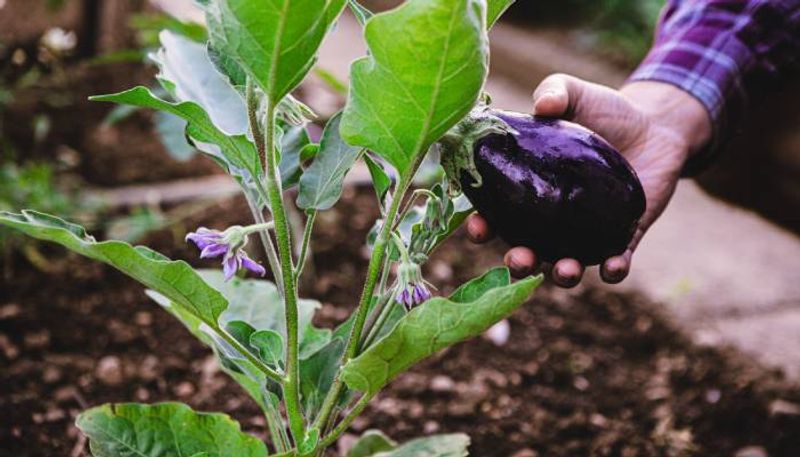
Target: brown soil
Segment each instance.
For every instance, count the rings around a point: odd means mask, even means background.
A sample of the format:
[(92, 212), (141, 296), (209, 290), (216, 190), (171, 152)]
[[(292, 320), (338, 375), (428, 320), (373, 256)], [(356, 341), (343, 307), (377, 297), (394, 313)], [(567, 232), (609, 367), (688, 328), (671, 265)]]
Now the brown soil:
[[(792, 456), (800, 446), (800, 418), (775, 405), (800, 401), (800, 389), (784, 382), (780, 374), (761, 369), (731, 352), (695, 347), (659, 313), (658, 308), (631, 297), (590, 290), (571, 294), (544, 286), (528, 304), (511, 318), (511, 339), (500, 348), (482, 337), (442, 352), (395, 381), (354, 425), (354, 432), (376, 427), (401, 440), (428, 433), (462, 431), (471, 435), (473, 456), (519, 456), (651, 456), (674, 455), (730, 456), (744, 446), (763, 446), (772, 457)], [(142, 288), (111, 269), (75, 258), (64, 275), (44, 277), (20, 265), (14, 280), (1, 286), (0, 313), (0, 456), (85, 456), (85, 444), (72, 424), (79, 410), (105, 402), (181, 400), (198, 409), (231, 413), (249, 431), (263, 437), (264, 423), (257, 408), (236, 385), (217, 370), (210, 352), (142, 294)], [(350, 192), (338, 209), (320, 215), (316, 240), (314, 286), (304, 292), (325, 302), (318, 319), (322, 325), (343, 321), (358, 291), (366, 262), (361, 245), (375, 211), (370, 192)], [(501, 246), (475, 247), (459, 236), (449, 242), (430, 262), (429, 277), (446, 293), (456, 284), (500, 261)], [(239, 200), (222, 203), (186, 227), (202, 224), (216, 227), (247, 221), (247, 207)], [(178, 258), (193, 259), (197, 256), (180, 241), (185, 226), (153, 235), (148, 244)]]

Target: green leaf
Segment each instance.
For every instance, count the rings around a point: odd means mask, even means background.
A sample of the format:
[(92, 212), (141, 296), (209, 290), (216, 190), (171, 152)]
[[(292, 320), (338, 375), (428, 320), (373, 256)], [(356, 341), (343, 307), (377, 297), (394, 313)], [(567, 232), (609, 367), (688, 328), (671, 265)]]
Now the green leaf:
[(276, 367), (280, 366), (283, 359), (284, 349), (284, 342), (282, 336), (276, 332), (271, 330), (261, 330), (251, 334), (249, 340), (249, 345), (253, 348), (258, 351), (259, 357), (266, 363), (271, 366)]
[(492, 289), (508, 286), (512, 282), (508, 268), (503, 267), (499, 267), (490, 270), (483, 275), (468, 282), (460, 286), (457, 290), (453, 292), (449, 298), (452, 301), (458, 303), (466, 303), (476, 300)]
[(280, 140), (281, 152), (279, 167), (283, 188), (287, 189), (295, 185), (298, 181), (302, 173), (301, 166), (303, 152), (311, 143), (306, 127), (281, 123), (282, 133)]
[(487, 28), (491, 28), (502, 15), (516, 0), (487, 0)]
[(383, 206), (384, 199), (392, 184), (392, 180), (381, 165), (368, 154), (364, 154), (364, 160), (369, 170), (378, 201)]
[(313, 427), (308, 430), (307, 431), (300, 444), (298, 447), (298, 451), (301, 455), (305, 455), (313, 451), (316, 447), (319, 441), (320, 436), (320, 432), (317, 427)]
[(314, 64), (319, 46), (328, 31), (345, 6), (345, 0), (273, 0), (269, 2), (246, 0), (206, 0), (204, 4), (210, 39), (214, 47), (234, 59), (256, 81), (272, 103), (276, 104), (299, 84)]
[(325, 397), (329, 390), (338, 371), (340, 359), (345, 349), (345, 340), (337, 337), (332, 340), (323, 348), (308, 358), (300, 361), (300, 387), (303, 406), (307, 420), (313, 420), (321, 407)]
[(449, 434), (447, 435), (436, 435), (428, 437), (416, 439), (408, 442), (395, 449), (385, 452), (374, 454), (373, 457), (466, 457), (468, 454), (468, 448), (470, 444), (470, 438), (464, 434)]
[(157, 76), (163, 87), (179, 102), (193, 102), (203, 109), (217, 129), (228, 136), (245, 135), (249, 130), (249, 122), (244, 98), (234, 88), (217, 69), (208, 55), (206, 46), (195, 42), (169, 31), (163, 31), (160, 35), (161, 49), (150, 58), (157, 64), (160, 71)]
[(73, 251), (85, 256), (108, 264), (168, 298), (185, 313), (215, 329), (218, 328), (217, 320), (227, 307), (227, 302), (223, 295), (204, 281), (185, 261), (173, 261), (145, 247), (134, 247), (121, 241), (110, 241), (98, 242), (86, 233), (82, 227), (67, 222), (56, 217), (32, 211), (24, 211), (20, 214), (0, 212), (0, 224), (19, 230), (31, 237), (60, 244)]
[(382, 432), (378, 430), (368, 430), (363, 434), (344, 457), (371, 457), (381, 452), (390, 451), (397, 447), (397, 443), (392, 440)]
[(217, 161), (227, 172), (235, 177), (245, 186), (251, 186), (254, 179), (261, 176), (261, 166), (257, 151), (254, 146), (245, 135), (229, 136), (217, 128), (202, 107), (193, 102), (171, 103), (157, 97), (147, 88), (141, 86), (119, 93), (89, 97), (93, 101), (111, 102), (156, 109), (177, 115), (187, 121), (187, 134), (195, 143), (196, 147)]
[(239, 424), (226, 415), (215, 413), (198, 413), (182, 403), (164, 403), (155, 405), (129, 404), (104, 405), (90, 409), (79, 415), (76, 422), (78, 427), (89, 439), (91, 452), (94, 457), (172, 457), (176, 456), (209, 457), (267, 457), (267, 451), (263, 442), (241, 431)]
[(311, 166), (304, 172), (299, 181), (299, 192), (297, 203), (300, 208), (305, 209), (327, 210), (334, 206), (341, 196), (344, 179), (347, 173), (362, 154), (362, 148), (350, 146), (342, 141), (339, 132), (341, 114), (336, 114), (327, 124), (322, 136), (319, 151)]
[(365, 38), (371, 54), (354, 62), (351, 67), (351, 88), (341, 127), (341, 135), (349, 144), (373, 151), (388, 160), (401, 174), (439, 138), (469, 112), (477, 100), (488, 71), (488, 41), (485, 30), (485, 2), (481, 0), (410, 0), (394, 10), (373, 16), (365, 26)]
[[(391, 332), (350, 362), (345, 365), (342, 376), (346, 384), (351, 388), (371, 395), (376, 393), (398, 375), (416, 363), (442, 349), (479, 334), (509, 315), (525, 302), (532, 292), (542, 282), (542, 276), (528, 278), (513, 284), (488, 290), (471, 302), (458, 302), (439, 297), (431, 299), (409, 313), (397, 324)], [(462, 292), (457, 299), (467, 294)]]
[(474, 209), (471, 203), (463, 193), (462, 193), (452, 201), (453, 207), (453, 211), (446, 230), (445, 232), (439, 235), (436, 241), (436, 247), (437, 247), (454, 233), (464, 223), (468, 216), (474, 212)]
[(209, 58), (212, 62), (217, 70), (226, 78), (229, 83), (237, 89), (240, 93), (244, 91), (246, 84), (247, 75), (238, 63), (230, 56), (218, 50), (209, 42), (206, 45)]

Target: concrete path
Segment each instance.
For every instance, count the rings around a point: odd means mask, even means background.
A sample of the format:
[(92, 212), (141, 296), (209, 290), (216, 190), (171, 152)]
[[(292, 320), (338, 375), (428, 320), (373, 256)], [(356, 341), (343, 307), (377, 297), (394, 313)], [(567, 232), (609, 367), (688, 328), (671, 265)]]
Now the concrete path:
[[(728, 205), (710, 197), (691, 181), (684, 181), (680, 185), (670, 206), (642, 243), (634, 259), (634, 268), (630, 278), (613, 290), (634, 292), (664, 305), (670, 315), (700, 344), (733, 345), (767, 365), (780, 367), (789, 375), (800, 380), (800, 238), (775, 226), (749, 211)], [(564, 72), (614, 86), (624, 81), (625, 74), (595, 57), (575, 51), (555, 32), (533, 33), (500, 24), (492, 33), (493, 69), (487, 88), (498, 107), (526, 112), (530, 106), (530, 94), (536, 83), (549, 73)], [(346, 15), (325, 45), (320, 60), (320, 66), (342, 79), (346, 79), (350, 61), (364, 55), (365, 49), (358, 25), (352, 17)], [(588, 285), (600, 284), (595, 271), (590, 271)]]

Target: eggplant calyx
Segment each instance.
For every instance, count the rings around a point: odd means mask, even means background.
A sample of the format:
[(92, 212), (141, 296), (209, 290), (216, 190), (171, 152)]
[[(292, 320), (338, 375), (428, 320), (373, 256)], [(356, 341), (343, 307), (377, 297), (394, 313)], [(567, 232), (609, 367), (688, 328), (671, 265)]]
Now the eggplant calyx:
[(461, 179), (465, 171), (472, 177), (474, 182), (472, 186), (477, 188), (482, 186), (483, 180), (475, 165), (474, 154), (475, 145), (481, 140), (490, 134), (506, 135), (515, 131), (508, 124), (497, 116), (485, 105), (480, 105), (475, 108), (461, 121), (452, 128), (438, 141), (441, 164), (448, 178), (449, 184), (448, 193), (452, 198), (462, 193)]

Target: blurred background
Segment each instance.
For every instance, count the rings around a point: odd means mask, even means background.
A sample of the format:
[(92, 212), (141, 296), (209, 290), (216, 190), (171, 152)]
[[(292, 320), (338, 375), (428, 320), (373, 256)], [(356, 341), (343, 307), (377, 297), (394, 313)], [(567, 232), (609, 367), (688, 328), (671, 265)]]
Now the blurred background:
[[(530, 457), (540, 455), (687, 455), (790, 456), (800, 445), (800, 161), (800, 86), (782, 87), (761, 104), (717, 164), (695, 180), (682, 182), (671, 206), (646, 239), (636, 257), (633, 276), (621, 286), (610, 288), (592, 278), (574, 291), (545, 288), (526, 308), (478, 341), (446, 351), (397, 381), (354, 428), (382, 427), (396, 438), (443, 431), (466, 430), (473, 438), (473, 455)], [(148, 245), (201, 266), (181, 239), (198, 224), (218, 228), (245, 221), (247, 206), (236, 196), (237, 186), (185, 142), (181, 121), (167, 115), (88, 102), (88, 95), (115, 92), (137, 85), (157, 86), (147, 54), (158, 47), (158, 31), (167, 27), (200, 42), (206, 38), (201, 16), (189, 0), (0, 0), (0, 211), (33, 208), (84, 224), (99, 238), (115, 238)], [(142, 295), (141, 289), (113, 271), (0, 228), (0, 456), (87, 455), (85, 443), (71, 423), (82, 408), (107, 401), (186, 401), (199, 409), (231, 411), (254, 434), (264, 433), (258, 410), (221, 375), (204, 349)], [(549, 73), (563, 72), (617, 87), (647, 52), (663, 0), (519, 0), (492, 32), (492, 74), (487, 88), (498, 108), (529, 111), (531, 90)], [(377, 213), (362, 171), (352, 173), (341, 208), (321, 214), (307, 294), (322, 301), (321, 324), (333, 324), (345, 318), (365, 266), (362, 242)], [(343, 106), (349, 62), (365, 53), (358, 23), (347, 13), (325, 45), (317, 68), (296, 94), (320, 114), (320, 124)], [(459, 235), (431, 261), (428, 276), (444, 291), (500, 261), (504, 246), (473, 247)], [(376, 11), (396, 6), (398, 1), (363, 1)]]

